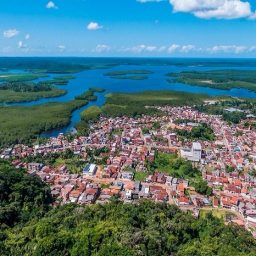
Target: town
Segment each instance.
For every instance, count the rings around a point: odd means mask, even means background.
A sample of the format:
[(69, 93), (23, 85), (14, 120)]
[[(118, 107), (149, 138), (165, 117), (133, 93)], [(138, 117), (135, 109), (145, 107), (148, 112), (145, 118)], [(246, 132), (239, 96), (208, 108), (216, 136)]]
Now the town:
[[(215, 209), (221, 212), (228, 213), (229, 221), (245, 227), (256, 237), (256, 129), (244, 124), (256, 121), (253, 115), (239, 124), (228, 124), (219, 116), (202, 113), (190, 107), (178, 107), (166, 106), (156, 108), (164, 113), (160, 116), (143, 116), (138, 118), (124, 117), (108, 118), (100, 117), (98, 121), (90, 124), (90, 133), (86, 136), (80, 136), (68, 137), (62, 134), (43, 143), (39, 143), (32, 146), (16, 145), (2, 151), (1, 158), (10, 159), (16, 168), (24, 168), (32, 175), (37, 175), (51, 187), (51, 193), (55, 199), (55, 205), (71, 203), (84, 204), (103, 203), (116, 198), (128, 203), (132, 203), (142, 198), (159, 202), (164, 202), (178, 205), (183, 211), (191, 210), (196, 217), (201, 211)], [(203, 180), (210, 189), (210, 193), (198, 193), (189, 179), (172, 175), (170, 171), (156, 167), (153, 171), (149, 171), (149, 166), (153, 165), (159, 154), (177, 159), (182, 159), (192, 164), (193, 168), (198, 169)], [(47, 164), (43, 162), (27, 161), (40, 156), (46, 158), (54, 154), (61, 154), (68, 151), (80, 163), (75, 170), (63, 161), (56, 164)], [(200, 138), (190, 139), (182, 137), (182, 132), (190, 133), (194, 128), (202, 125), (206, 124), (212, 131), (213, 139), (207, 140)]]

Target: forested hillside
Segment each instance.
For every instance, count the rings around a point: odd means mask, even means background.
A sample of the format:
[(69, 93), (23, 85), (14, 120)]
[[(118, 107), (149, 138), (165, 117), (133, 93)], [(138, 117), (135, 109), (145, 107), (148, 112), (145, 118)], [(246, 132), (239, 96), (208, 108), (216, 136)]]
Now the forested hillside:
[(221, 219), (217, 219), (210, 215), (196, 220), (190, 213), (181, 212), (175, 205), (158, 204), (148, 201), (142, 201), (138, 204), (124, 204), (113, 198), (112, 202), (102, 205), (81, 206), (77, 205), (67, 205), (48, 210), (50, 199), (47, 187), (34, 176), (30, 176), (19, 170), (15, 170), (6, 163), (0, 163), (0, 193), (1, 199), (0, 212), (1, 220), (0, 243), (0, 255), (25, 256), (63, 256), (67, 255), (78, 256), (131, 256), (135, 255), (162, 256), (168, 255), (181, 256), (252, 256), (256, 255), (256, 242), (248, 232), (237, 226), (225, 226)]

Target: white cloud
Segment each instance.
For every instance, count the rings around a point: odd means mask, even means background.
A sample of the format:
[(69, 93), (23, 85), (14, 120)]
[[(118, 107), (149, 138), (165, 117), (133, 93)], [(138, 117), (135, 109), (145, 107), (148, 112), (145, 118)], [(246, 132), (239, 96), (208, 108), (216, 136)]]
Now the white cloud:
[(29, 40), (30, 38), (30, 34), (26, 34), (25, 37), (26, 40)]
[(58, 9), (58, 5), (57, 7), (56, 5), (53, 1), (49, 1), (46, 6), (47, 9)]
[(66, 49), (66, 46), (62, 45), (58, 45), (57, 47), (61, 53), (62, 52)]
[(167, 0), (137, 0), (137, 2), (142, 3), (156, 2), (160, 2), (165, 1)]
[(250, 2), (246, 1), (238, 0), (168, 0), (173, 7), (174, 12), (182, 12), (191, 13), (195, 16), (200, 18), (207, 19), (213, 18), (220, 19), (226, 19), (249, 18), (255, 18), (255, 13), (252, 9)]
[(172, 45), (168, 47), (167, 52), (170, 53), (170, 54), (176, 52), (179, 48), (180, 50), (180, 45), (174, 44), (172, 44)]
[(23, 49), (27, 48), (27, 45), (22, 42), (24, 41), (19, 41), (18, 43), (18, 47), (19, 49)]
[(194, 45), (185, 45), (181, 47), (180, 52), (183, 53), (188, 53), (194, 50), (198, 50), (197, 49)]
[(87, 25), (87, 29), (90, 30), (98, 30), (104, 27), (100, 25), (96, 22), (91, 22)]
[(16, 29), (11, 29), (7, 30), (3, 32), (3, 36), (6, 38), (11, 38), (17, 36), (19, 33), (20, 32)]
[(206, 51), (212, 54), (224, 53), (228, 54), (226, 53), (234, 54), (238, 54), (245, 53), (250, 51), (254, 51), (255, 50), (251, 47), (242, 46), (232, 45), (217, 45), (206, 49)]
[(94, 50), (92, 51), (98, 53), (108, 52), (111, 48), (111, 47), (105, 44), (98, 44)]

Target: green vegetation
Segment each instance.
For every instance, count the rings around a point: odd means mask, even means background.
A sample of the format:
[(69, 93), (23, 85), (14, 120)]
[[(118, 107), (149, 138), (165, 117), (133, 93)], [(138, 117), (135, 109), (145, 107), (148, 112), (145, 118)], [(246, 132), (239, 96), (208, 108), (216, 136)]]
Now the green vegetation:
[(198, 177), (192, 181), (192, 185), (195, 189), (196, 192), (202, 194), (209, 196), (212, 194), (212, 188), (208, 186), (208, 185), (207, 181), (204, 180), (200, 177)]
[(48, 81), (46, 82), (50, 82), (55, 85), (67, 85), (69, 81), (75, 78), (73, 75), (68, 75), (64, 76), (60, 76), (54, 77), (52, 81)]
[(101, 114), (101, 109), (97, 106), (93, 106), (91, 107), (90, 107), (85, 110), (81, 113), (81, 120), (85, 122), (90, 121), (94, 122), (95, 120), (96, 122)]
[(96, 59), (80, 58), (22, 58), (0, 58), (0, 68), (4, 71), (8, 72), (8, 70), (24, 70), (32, 72), (35, 74), (45, 74), (49, 73), (60, 74), (71, 74), (80, 72), (84, 70), (101, 69), (106, 69), (118, 65), (116, 61), (112, 63)]
[(213, 216), (217, 218), (222, 219), (225, 221), (227, 217), (231, 216), (229, 215), (234, 215), (234, 213), (227, 209), (201, 209), (200, 212), (200, 217), (205, 218), (209, 213), (213, 215)]
[(43, 77), (47, 77), (47, 75), (46, 74), (34, 73), (12, 73), (14, 74), (8, 73), (3, 73), (5, 74), (0, 74), (0, 81), (11, 82), (19, 82), (30, 81)]
[(63, 95), (67, 92), (67, 91), (58, 89), (53, 86), (52, 86), (50, 82), (47, 81), (45, 82), (34, 83), (30, 82), (5, 82), (1, 84), (0, 85), (0, 103), (6, 103), (23, 102), (27, 102), (40, 99), (41, 98), (55, 97)]
[[(228, 90), (234, 88), (242, 88), (254, 91), (256, 91), (256, 71), (252, 70), (216, 70), (212, 71), (192, 72), (170, 73), (166, 75), (170, 76), (175, 78), (175, 81), (182, 83), (199, 86), (208, 87), (219, 89)], [(172, 78), (167, 80), (172, 83), (173, 82)]]
[(154, 172), (156, 170), (160, 172), (163, 172), (174, 177), (188, 179), (194, 178), (200, 175), (200, 174), (199, 170), (193, 167), (191, 163), (192, 162), (187, 161), (184, 159), (179, 157), (175, 154), (170, 154), (158, 152), (157, 151), (154, 162), (150, 163), (148, 163), (148, 169), (150, 172)]
[(147, 172), (143, 172), (139, 171), (141, 172), (135, 172), (134, 179), (136, 181), (141, 181), (141, 182), (145, 181), (146, 177), (147, 179), (148, 173)]
[(70, 173), (79, 174), (81, 174), (82, 170), (82, 169), (85, 165), (85, 161), (79, 156), (74, 154), (74, 152), (68, 149), (67, 151), (55, 153), (50, 153), (46, 155), (41, 155), (39, 154), (34, 156), (32, 155), (29, 156), (24, 158), (23, 161), (27, 163), (35, 162), (45, 164), (43, 165), (48, 165), (58, 167), (65, 165)]
[(96, 88), (97, 87), (93, 88), (89, 88), (89, 90), (88, 90), (84, 93), (74, 98), (77, 100), (82, 100), (95, 101), (97, 100), (97, 96), (94, 95), (94, 93), (99, 92), (104, 92), (104, 89), (100, 88)]
[(6, 89), (2, 89), (2, 87), (0, 87), (0, 103), (13, 103), (24, 102), (28, 102), (44, 98), (58, 97), (63, 95), (67, 92), (65, 90), (61, 90), (53, 87), (49, 90), (33, 91), (17, 91)]
[(191, 162), (179, 157), (175, 154), (170, 154), (158, 152), (157, 153), (153, 162), (149, 162), (147, 163), (147, 167), (148, 171), (152, 173), (156, 171), (162, 172), (176, 178), (182, 178), (188, 180), (189, 180), (191, 186), (193, 186), (197, 192), (201, 194), (208, 195), (208, 196), (212, 194), (212, 190), (209, 186), (208, 188), (207, 182), (203, 180), (200, 172), (197, 168), (193, 167), (192, 163)]
[(131, 93), (127, 94), (123, 93), (115, 93), (107, 95), (106, 104), (102, 107), (102, 111), (104, 115), (109, 116), (120, 116), (124, 115), (131, 116), (135, 116), (145, 114), (157, 114), (162, 113), (153, 108), (147, 108), (144, 106), (158, 106), (169, 105), (173, 106), (184, 105), (190, 105), (199, 104), (203, 102), (203, 100), (207, 98), (207, 96), (198, 94), (193, 94), (177, 92), (169, 91), (147, 91), (139, 93)]
[[(51, 197), (50, 190), (40, 179), (39, 177), (35, 177), (27, 174), (22, 170), (17, 170), (12, 167), (6, 162), (0, 160), (0, 221), (1, 229), (8, 226), (12, 226), (18, 223), (24, 223), (31, 219), (31, 218), (40, 217), (46, 212), (49, 207), (49, 205), (52, 201)], [(0, 236), (2, 241), (3, 236)]]
[(142, 75), (130, 75), (124, 76), (118, 75), (120, 76), (114, 75), (116, 76), (110, 76), (110, 78), (115, 79), (121, 79), (136, 80), (144, 80), (148, 79), (148, 76)]
[(193, 140), (197, 139), (198, 140), (204, 140), (213, 141), (215, 137), (214, 134), (213, 130), (205, 123), (202, 123), (195, 127), (193, 127), (191, 131), (176, 129), (175, 130), (176, 134), (183, 139)]
[(82, 99), (76, 99), (72, 101), (64, 103), (51, 103), (33, 106), (20, 106), (0, 107), (0, 147), (7, 146), (11, 144), (24, 143), (30, 142), (32, 138), (33, 140), (42, 133), (50, 130), (62, 127), (66, 125), (70, 122), (71, 113), (75, 110), (87, 104), (90, 97), (86, 101), (83, 96)]
[(115, 71), (106, 73), (105, 75), (111, 77), (109, 78), (118, 79), (122, 79), (139, 80), (145, 80), (149, 77), (146, 75), (154, 73), (152, 71), (144, 70), (129, 70), (127, 71)]
[[(244, 100), (232, 98), (233, 99), (227, 99), (219, 101), (214, 104), (208, 105), (199, 104), (195, 107), (198, 111), (205, 112), (209, 114), (218, 115), (222, 115), (223, 119), (228, 122), (233, 123), (240, 123), (241, 120), (246, 119), (246, 112), (256, 115), (256, 101), (253, 99), (248, 99)], [(229, 108), (234, 108), (233, 112), (228, 111)]]
[(34, 256), (39, 255), (60, 256), (64, 255), (71, 256), (91, 255), (92, 256), (112, 256), (116, 255), (127, 256), (145, 255), (150, 256), (166, 256), (170, 255), (183, 256), (203, 256), (207, 255), (216, 256), (251, 256), (255, 255), (256, 243), (250, 233), (239, 227), (234, 225), (224, 226), (223, 221), (208, 214), (203, 218), (196, 219), (189, 213), (183, 213), (175, 205), (157, 204), (147, 201), (143, 201), (138, 204), (124, 204), (114, 201), (112, 203), (101, 205), (94, 205), (85, 207), (74, 205), (67, 205), (52, 210), (44, 217), (39, 220), (32, 220), (28, 224), (7, 230), (1, 230), (1, 236), (0, 251), (2, 256), (9, 255), (17, 256), (20, 255), (29, 255)]
[(152, 71), (144, 70), (129, 70), (127, 71), (117, 71), (109, 72), (104, 75), (109, 76), (119, 76), (134, 75), (145, 75), (154, 73)]
[[(216, 256), (254, 256), (256, 249), (256, 241), (248, 231), (236, 225), (224, 225), (223, 220), (215, 217), (210, 213), (201, 213), (199, 219), (195, 219), (190, 212), (184, 213), (174, 205), (155, 203), (147, 200), (141, 201), (137, 204), (124, 204), (113, 198), (111, 202), (103, 205), (99, 204), (87, 206), (71, 204), (54, 208), (49, 207), (52, 201), (49, 188), (40, 181), (36, 176), (28, 175), (24, 171), (15, 169), (5, 162), (0, 161), (0, 194), (1, 198), (0, 207), (0, 255), (5, 256), (28, 256), (46, 255), (53, 256), (79, 256), (83, 255), (100, 256), (112, 256), (116, 255), (127, 256), (137, 256), (141, 255), (154, 256), (203, 256), (207, 255)], [(101, 188), (108, 188), (108, 183)]]
[(153, 107), (154, 106), (160, 106), (169, 105), (174, 106), (193, 105), (197, 105), (203, 104), (203, 101), (211, 97), (206, 95), (185, 93), (181, 92), (167, 91), (147, 91), (139, 93), (118, 93), (108, 94), (106, 97), (106, 101), (105, 105), (100, 108), (90, 108), (82, 113), (82, 121), (77, 125), (77, 129), (82, 133), (88, 133), (88, 124), (87, 124), (90, 119), (94, 120), (101, 115), (107, 117), (114, 117), (123, 116), (138, 117), (144, 115), (163, 115), (163, 112)]

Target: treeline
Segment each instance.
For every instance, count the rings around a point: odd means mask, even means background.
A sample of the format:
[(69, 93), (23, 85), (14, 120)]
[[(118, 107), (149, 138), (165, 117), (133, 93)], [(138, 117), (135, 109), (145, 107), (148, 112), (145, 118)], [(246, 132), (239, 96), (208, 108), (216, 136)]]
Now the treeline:
[(147, 91), (139, 93), (132, 93), (128, 94), (122, 93), (115, 93), (111, 94), (107, 97), (106, 104), (102, 108), (102, 112), (107, 116), (124, 116), (122, 115), (131, 116), (137, 116), (145, 114), (161, 114), (161, 111), (159, 111), (154, 108), (148, 108), (145, 106), (162, 106), (166, 105), (175, 106), (192, 105), (202, 103), (207, 96), (199, 94), (195, 94), (185, 93), (170, 91)]
[(196, 71), (192, 72), (188, 71), (177, 73), (170, 73), (166, 75), (170, 77), (174, 77), (174, 81), (172, 78), (167, 80), (168, 82), (173, 83), (173, 81), (192, 85), (208, 87), (227, 90), (234, 88), (243, 88), (254, 91), (256, 90), (256, 72), (253, 70), (216, 70), (212, 71), (206, 71), (198, 72)]
[(34, 92), (49, 91), (53, 90), (54, 87), (49, 84), (50, 83), (44, 82), (35, 83), (27, 82), (8, 82), (10, 83), (6, 83), (0, 84), (0, 90), (11, 90), (17, 92)]

